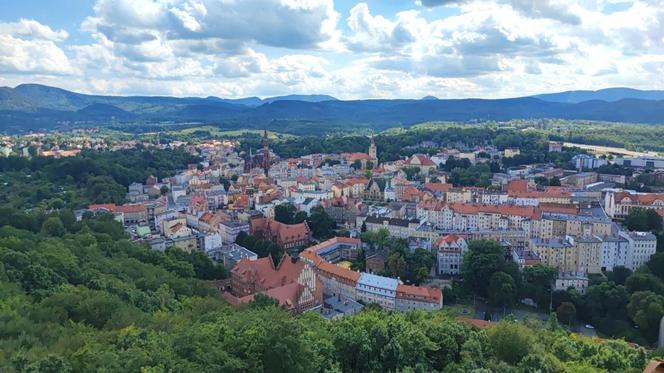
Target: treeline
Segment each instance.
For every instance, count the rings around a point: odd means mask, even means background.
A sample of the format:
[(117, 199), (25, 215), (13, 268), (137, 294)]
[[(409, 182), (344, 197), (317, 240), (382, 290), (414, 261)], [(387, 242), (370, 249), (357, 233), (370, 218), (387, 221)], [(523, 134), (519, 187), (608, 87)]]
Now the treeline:
[[(498, 129), (487, 126), (448, 126), (444, 127), (428, 126), (386, 131), (377, 135), (375, 139), (380, 162), (394, 161), (418, 153), (433, 155), (438, 152), (439, 147), (455, 147), (469, 150), (477, 146), (493, 145), (500, 150), (510, 147), (520, 148), (521, 154), (511, 158), (502, 159), (502, 166), (509, 167), (542, 162), (551, 162), (559, 166), (567, 166), (573, 155), (584, 152), (577, 149), (560, 153), (548, 153), (548, 138), (542, 133), (534, 131), (519, 131), (512, 129)], [(296, 157), (316, 153), (367, 152), (370, 142), (368, 136), (335, 134), (324, 137), (311, 136), (283, 139), (270, 144), (271, 149), (283, 158)], [(248, 152), (262, 147), (260, 136), (247, 134), (240, 138), (240, 150)], [(494, 172), (498, 171), (495, 159), (490, 166)], [(463, 169), (471, 166), (460, 163), (456, 168)], [(436, 143), (437, 147), (428, 147), (430, 142)]]
[(0, 172), (3, 182), (0, 186), (0, 204), (18, 208), (42, 207), (47, 209), (67, 206), (73, 208), (85, 206), (91, 203), (124, 203), (127, 190), (127, 186), (133, 182), (143, 181), (150, 175), (162, 178), (174, 175), (177, 170), (185, 168), (188, 164), (200, 161), (198, 157), (192, 156), (183, 149), (165, 150), (146, 148), (140, 146), (135, 149), (124, 150), (113, 152), (86, 151), (77, 156), (65, 158), (35, 157), (31, 159), (16, 157), (0, 158)]
[(371, 305), (358, 315), (328, 322), (314, 312), (294, 318), (270, 302), (260, 301), (240, 308), (230, 307), (200, 279), (216, 278), (214, 266), (200, 253), (187, 254), (180, 251), (157, 252), (123, 239), (117, 224), (109, 216), (77, 222), (62, 222), (59, 215), (44, 217), (40, 229), (26, 230), (7, 225), (0, 228), (0, 298), (0, 364), (5, 372), (125, 372), (148, 371), (251, 372), (444, 372), (477, 371), (523, 372), (640, 371), (646, 362), (646, 351), (619, 341), (600, 342), (570, 335), (552, 318), (546, 325), (534, 320), (521, 323), (501, 322), (485, 331), (447, 316), (445, 312), (386, 313)]

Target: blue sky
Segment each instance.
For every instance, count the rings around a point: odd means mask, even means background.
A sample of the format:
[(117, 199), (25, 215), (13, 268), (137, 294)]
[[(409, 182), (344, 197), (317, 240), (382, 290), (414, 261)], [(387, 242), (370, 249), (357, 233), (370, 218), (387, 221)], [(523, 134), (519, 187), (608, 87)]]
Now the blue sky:
[(664, 8), (659, 0), (265, 0), (37, 0), (14, 1), (0, 0), (0, 86), (15, 86), (22, 83), (42, 83), (87, 93), (238, 97), (321, 93), (343, 98), (413, 98), (431, 95), (443, 98), (470, 97), (502, 98), (573, 89), (598, 89), (615, 86), (627, 86), (644, 89), (664, 89)]

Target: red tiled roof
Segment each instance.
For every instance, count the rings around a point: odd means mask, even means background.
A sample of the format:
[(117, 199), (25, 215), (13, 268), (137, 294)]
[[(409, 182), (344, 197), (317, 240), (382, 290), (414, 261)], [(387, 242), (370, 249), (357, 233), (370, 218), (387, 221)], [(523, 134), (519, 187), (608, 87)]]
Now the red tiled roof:
[(517, 180), (512, 180), (508, 181), (506, 188), (506, 189), (509, 193), (516, 192), (526, 192), (528, 189), (528, 181), (524, 179), (515, 179)]
[(304, 263), (300, 261), (293, 263), (289, 255), (285, 254), (277, 267), (274, 267), (271, 257), (266, 257), (255, 260), (243, 259), (238, 262), (231, 272), (241, 277), (246, 282), (254, 282), (264, 289), (269, 289), (287, 284), (295, 281), (304, 267)]
[(210, 212), (205, 212), (198, 220), (207, 224), (210, 224), (213, 220), (215, 218), (215, 214)]
[(538, 208), (544, 212), (560, 213), (567, 214), (574, 214), (578, 213), (578, 206), (573, 204), (567, 204), (545, 203), (539, 203)]
[(346, 280), (353, 283), (357, 283), (360, 277), (360, 272), (356, 272), (349, 269), (344, 268), (335, 264), (329, 263), (323, 260), (321, 260), (317, 266), (318, 270), (335, 277)]
[(441, 237), (436, 240), (435, 246), (439, 246), (444, 243), (451, 244), (455, 243), (461, 239), (465, 239), (465, 237), (458, 235), (454, 234), (450, 234)]
[(99, 209), (107, 210), (113, 212), (115, 209), (116, 205), (114, 204), (93, 204), (88, 206), (88, 209), (93, 210), (101, 210)]
[(310, 231), (308, 225), (304, 222), (296, 224), (285, 224), (277, 221), (273, 219), (268, 219), (267, 223), (268, 229), (273, 236), (278, 236), (281, 241), (284, 242), (298, 241), (308, 239)]
[[(436, 166), (436, 164), (428, 157), (422, 154), (416, 154), (409, 158), (406, 163), (407, 165), (420, 166)], [(419, 162), (415, 162), (416, 159)]]
[(362, 177), (358, 178), (351, 178), (347, 179), (344, 181), (347, 185), (351, 186), (357, 184), (367, 185), (369, 182), (370, 181), (366, 178)]
[(441, 289), (429, 287), (422, 287), (409, 285), (399, 284), (396, 290), (396, 297), (403, 299), (415, 299), (419, 301), (424, 301), (434, 303), (440, 303), (442, 297), (442, 293)]
[(348, 161), (363, 160), (371, 160), (370, 156), (366, 153), (361, 153), (357, 152), (359, 153), (345, 153), (341, 155)]
[(428, 210), (440, 211), (444, 209), (445, 205), (446, 204), (440, 201), (436, 200), (431, 199), (433, 200), (430, 200), (422, 201), (417, 204), (417, 208)]
[(453, 186), (452, 184), (446, 183), (425, 183), (423, 188), (434, 192), (446, 192), (450, 190)]
[(359, 245), (362, 241), (360, 239), (347, 237), (334, 237), (319, 243), (310, 247), (306, 248), (303, 252), (312, 252), (314, 253), (318, 251), (331, 245), (338, 243), (346, 243), (355, 245)]
[(460, 320), (480, 329), (485, 329), (494, 325), (491, 323), (491, 321), (482, 320), (480, 319), (460, 318)]
[(617, 204), (626, 198), (629, 200), (629, 203), (634, 203), (644, 205), (649, 205), (653, 204), (657, 200), (664, 202), (664, 193), (657, 193), (637, 194), (633, 194), (626, 192), (615, 193), (617, 194), (614, 197)]
[(123, 205), (105, 204), (93, 204), (88, 207), (89, 209), (94, 210), (102, 209), (107, 210), (111, 212), (124, 213), (136, 213), (145, 212), (146, 210), (145, 206), (140, 204), (127, 204)]

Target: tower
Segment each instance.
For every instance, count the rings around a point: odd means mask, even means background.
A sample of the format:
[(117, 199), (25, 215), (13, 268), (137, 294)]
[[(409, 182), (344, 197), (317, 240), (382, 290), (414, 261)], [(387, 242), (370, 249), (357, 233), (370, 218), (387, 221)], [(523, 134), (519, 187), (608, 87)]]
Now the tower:
[(375, 142), (375, 137), (373, 134), (370, 138), (370, 144), (368, 152), (369, 158), (373, 161), (377, 161), (377, 148)]
[(263, 146), (263, 167), (265, 175), (266, 176), (268, 176), (270, 163), (269, 152), (269, 141), (268, 137), (267, 130), (264, 130), (264, 134), (262, 142)]

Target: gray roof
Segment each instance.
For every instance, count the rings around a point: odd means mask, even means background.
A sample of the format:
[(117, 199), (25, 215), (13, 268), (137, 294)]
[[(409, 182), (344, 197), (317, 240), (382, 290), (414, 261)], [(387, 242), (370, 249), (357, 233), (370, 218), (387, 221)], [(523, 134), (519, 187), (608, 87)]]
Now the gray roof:
[(357, 283), (359, 287), (359, 285), (369, 286), (387, 290), (396, 291), (398, 284), (398, 280), (391, 278), (376, 275), (362, 272), (360, 278)]
[(410, 223), (419, 224), (419, 220), (415, 219), (409, 219), (411, 220), (406, 219), (394, 218), (386, 218), (374, 216), (368, 216), (365, 221), (368, 223), (381, 224), (387, 220), (389, 225), (397, 226), (408, 227)]
[(542, 245), (550, 247), (557, 248), (572, 247), (571, 243), (566, 240), (562, 238), (542, 239), (536, 238), (532, 238), (531, 241), (534, 244), (542, 246)]
[(634, 240), (647, 241), (656, 241), (657, 239), (655, 235), (649, 232), (629, 232), (629, 236)]

